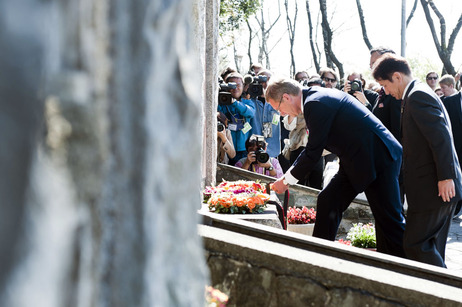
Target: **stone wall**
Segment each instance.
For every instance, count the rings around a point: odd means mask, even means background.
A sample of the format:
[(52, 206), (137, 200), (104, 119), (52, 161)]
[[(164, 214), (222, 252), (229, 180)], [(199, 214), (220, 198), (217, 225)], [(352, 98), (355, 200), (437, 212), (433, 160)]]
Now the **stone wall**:
[[(202, 134), (202, 125), (206, 73), (216, 82), (215, 71), (206, 72), (205, 12), (210, 10), (208, 19), (218, 19), (218, 0), (135, 1), (123, 0), (19, 0), (0, 2), (0, 145), (0, 302), (0, 306), (115, 306), (203, 306), (204, 290), (208, 277), (200, 239), (195, 233), (197, 222), (196, 209), (200, 203)], [(216, 21), (207, 28), (218, 31)], [(216, 64), (216, 53), (209, 57), (215, 59), (210, 65)], [(214, 96), (211, 88), (207, 96)]]
[[(351, 204), (348, 209), (344, 213), (343, 218), (338, 231), (338, 236), (343, 238), (353, 223), (363, 223), (374, 222), (373, 216), (367, 201), (357, 198)], [(223, 179), (228, 181), (241, 180), (261, 180), (259, 181), (265, 183), (274, 182), (275, 178), (255, 173), (228, 165), (218, 163), (216, 176), (217, 182), (221, 182)], [(289, 187), (289, 206), (295, 206), (299, 207), (303, 206), (312, 207), (316, 207), (316, 203), (317, 197), (320, 191), (315, 189), (300, 185), (293, 185)], [(281, 202), (284, 202), (284, 194), (277, 195)]]
[[(294, 240), (287, 239), (285, 244), (272, 241), (269, 235), (266, 240), (210, 226), (199, 226), (199, 232), (204, 241), (208, 266), (210, 270), (212, 285), (229, 295), (228, 307), (239, 306), (392, 306), (462, 306), (462, 278), (449, 275), (442, 269), (420, 264), (407, 260), (338, 244), (310, 237), (302, 240), (303, 235), (293, 235)], [(274, 236), (283, 237), (282, 230), (272, 230)], [(315, 245), (322, 248), (322, 253), (310, 251)], [(358, 250), (351, 260), (347, 260), (352, 249)], [(433, 277), (446, 278), (441, 282), (434, 282)], [(393, 265), (394, 271), (383, 268), (389, 264)], [(299, 242), (298, 247), (290, 246), (295, 239)], [(406, 272), (406, 268), (415, 265), (414, 271)], [(339, 250), (337, 256), (330, 252), (335, 249)], [(419, 273), (423, 278), (416, 277)], [(367, 265), (368, 260), (373, 262)]]

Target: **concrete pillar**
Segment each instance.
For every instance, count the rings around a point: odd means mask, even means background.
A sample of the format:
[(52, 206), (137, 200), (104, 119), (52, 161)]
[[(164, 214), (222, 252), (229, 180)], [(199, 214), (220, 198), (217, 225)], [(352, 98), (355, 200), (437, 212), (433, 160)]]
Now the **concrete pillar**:
[(203, 106), (205, 122), (204, 128), (203, 161), (203, 174), (206, 186), (215, 184), (216, 180), (217, 141), (217, 119), (216, 115), (217, 109), (218, 85), (218, 19), (220, 4), (220, 0), (206, 0), (206, 16), (205, 31), (206, 35), (205, 40), (205, 100)]
[(19, 0), (0, 2), (0, 120), (1, 131), (0, 170), (4, 175), (0, 177), (0, 306), (203, 306), (204, 286), (209, 282), (201, 241), (197, 234), (197, 211), (200, 207), (202, 133), (201, 122), (203, 63), (197, 46), (205, 45), (204, 36), (193, 35), (201, 32), (205, 3), (198, 0), (143, 0), (134, 2), (127, 0)]

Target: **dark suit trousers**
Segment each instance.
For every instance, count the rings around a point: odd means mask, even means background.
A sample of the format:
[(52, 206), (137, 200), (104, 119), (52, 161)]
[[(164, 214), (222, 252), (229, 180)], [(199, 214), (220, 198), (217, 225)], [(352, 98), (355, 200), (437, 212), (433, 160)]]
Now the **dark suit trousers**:
[(454, 210), (457, 202), (453, 202), (446, 205), (430, 211), (416, 212), (408, 212), (406, 220), (407, 225), (404, 237), (405, 248), (406, 256), (410, 259), (446, 268), (445, 261), (445, 249), (449, 230)]
[[(377, 163), (377, 178), (366, 188), (365, 193), (375, 219), (376, 234), (377, 240), (377, 251), (397, 256), (404, 257), (403, 244), (403, 236), (405, 225), (400, 197), (398, 178), (401, 161), (392, 161), (385, 149), (379, 145), (376, 151)], [(317, 209), (317, 219), (314, 230), (313, 236), (334, 241), (343, 213), (358, 194), (353, 187), (341, 165), (339, 172), (335, 175), (327, 186), (318, 196)]]

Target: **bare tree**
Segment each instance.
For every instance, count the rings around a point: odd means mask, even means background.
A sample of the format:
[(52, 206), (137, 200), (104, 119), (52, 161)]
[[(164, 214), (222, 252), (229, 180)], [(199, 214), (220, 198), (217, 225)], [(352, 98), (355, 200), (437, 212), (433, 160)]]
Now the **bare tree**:
[(263, 1), (262, 0), (262, 5), (260, 11), (260, 20), (256, 15), (255, 17), (259, 25), (260, 29), (261, 37), (260, 48), (258, 57), (258, 61), (263, 64), (264, 61), (265, 63), (265, 67), (269, 69), (270, 69), (270, 62), (269, 55), (270, 51), (268, 48), (267, 43), (269, 36), (270, 33), (272, 29), (279, 19), (281, 15), (280, 8), (280, 1), (278, 0), (278, 7), (279, 13), (277, 17), (274, 22), (270, 23), (270, 24), (269, 28), (266, 28), (266, 25), (264, 17)]
[(373, 49), (372, 48), (372, 45), (369, 40), (367, 33), (365, 22), (365, 20), (361, 4), (360, 0), (356, 0), (357, 7), (358, 11), (359, 19), (360, 17), (360, 23), (362, 31), (364, 41), (369, 50)]
[(248, 27), (249, 33), (249, 37), (248, 48), (247, 52), (249, 60), (250, 65), (252, 65), (253, 62), (252, 58), (251, 49), (252, 44), (251, 44), (254, 37), (253, 32), (253, 30), (248, 20), (246, 20), (246, 23)]
[[(451, 34), (448, 41), (446, 41), (446, 22), (444, 17), (441, 13), (437, 8), (432, 0), (420, 0), (421, 4), (424, 10), (427, 22), (430, 28), (433, 40), (439, 56), (443, 63), (443, 74), (448, 73), (452, 75), (456, 74), (454, 67), (451, 62), (451, 56), (453, 51), (454, 43), (459, 31), (462, 26), (462, 13), (458, 20), (458, 21)], [(434, 25), (430, 10), (428, 6), (430, 6), (432, 10), (439, 20), (440, 24), (440, 41), (437, 35), (435, 25)]]
[(407, 28), (410, 22), (413, 17), (417, 7), (418, 1), (419, 0), (414, 0), (413, 8), (412, 8), (410, 13), (406, 21), (406, 28)]
[(308, 20), (309, 33), (310, 43), (314, 64), (316, 68), (316, 71), (319, 72), (320, 68), (320, 64), (318, 58), (318, 53), (315, 44), (315, 40), (313, 37), (313, 28), (311, 14), (309, 6), (309, 0), (306, 0), (306, 9)]
[(328, 67), (334, 68), (334, 64), (337, 66), (341, 80), (344, 75), (343, 65), (337, 58), (334, 53), (332, 49), (332, 39), (333, 33), (330, 27), (328, 20), (327, 11), (326, 0), (319, 0), (320, 5), (320, 9), (322, 17), (322, 30), (324, 42), (324, 50), (326, 57), (326, 62)]
[(294, 51), (293, 53), (295, 39), (296, 21), (297, 20), (298, 8), (297, 1), (295, 1), (295, 9), (294, 13), (293, 24), (289, 14), (289, 9), (288, 0), (285, 0), (284, 5), (285, 5), (286, 13), (287, 18), (286, 19), (288, 31), (290, 46), (291, 63), (290, 70), (292, 76), (295, 76), (296, 68), (295, 69), (295, 64)]

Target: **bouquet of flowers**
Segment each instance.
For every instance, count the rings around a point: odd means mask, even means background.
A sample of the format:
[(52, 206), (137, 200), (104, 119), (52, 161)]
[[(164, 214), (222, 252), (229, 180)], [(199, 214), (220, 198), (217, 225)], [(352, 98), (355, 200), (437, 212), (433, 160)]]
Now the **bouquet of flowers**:
[(204, 190), (203, 195), (204, 203), (207, 203), (210, 211), (217, 213), (259, 213), (263, 212), (269, 197), (264, 186), (258, 182), (240, 180), (242, 181), (224, 181), (216, 187), (208, 187)]
[(305, 205), (301, 208), (293, 207), (289, 207), (287, 214), (288, 223), (291, 224), (311, 224), (316, 222), (316, 212), (314, 208), (307, 208)]
[(367, 248), (376, 248), (376, 238), (374, 225), (371, 223), (365, 224), (359, 223), (357, 224), (353, 224), (353, 227), (348, 231), (347, 235), (347, 239), (351, 241), (351, 245), (356, 247)]

